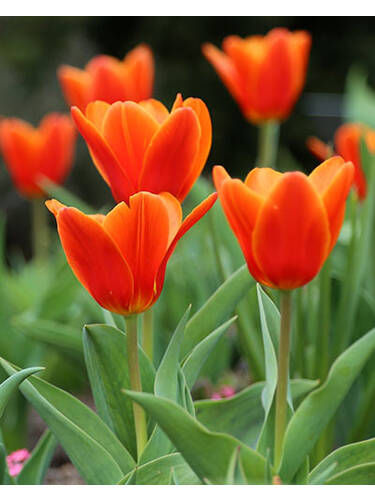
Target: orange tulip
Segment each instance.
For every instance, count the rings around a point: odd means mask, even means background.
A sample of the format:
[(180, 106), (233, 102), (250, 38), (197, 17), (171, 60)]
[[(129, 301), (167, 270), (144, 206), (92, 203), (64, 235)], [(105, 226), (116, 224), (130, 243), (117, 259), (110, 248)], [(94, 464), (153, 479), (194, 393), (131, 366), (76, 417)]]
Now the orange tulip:
[(109, 185), (115, 200), (128, 202), (129, 196), (140, 191), (149, 191), (157, 194), (164, 191), (169, 192), (182, 202), (199, 176), (207, 159), (211, 145), (212, 133), (210, 116), (206, 106), (202, 100), (190, 97), (184, 101), (179, 93), (170, 113), (161, 102), (151, 99), (136, 103), (130, 101), (118, 102), (110, 105), (102, 101), (95, 101), (87, 106), (85, 115), (76, 107), (72, 107), (72, 116), (77, 126), (87, 143), (94, 163), (104, 179)]
[(141, 192), (130, 197), (129, 206), (123, 201), (106, 215), (87, 215), (72, 207), (66, 207), (54, 199), (46, 202), (48, 209), (55, 215), (61, 242), (69, 264), (79, 281), (102, 307), (118, 314), (127, 315), (146, 311), (158, 298), (162, 290), (166, 265), (178, 241), (212, 206), (216, 200), (218, 194), (214, 193), (196, 207), (182, 222), (182, 212), (180, 203), (168, 192), (157, 195), (146, 192)]
[(268, 120), (282, 120), (288, 117), (303, 88), (311, 43), (311, 35), (305, 31), (291, 32), (283, 28), (272, 29), (266, 36), (251, 36), (243, 39), (238, 36), (228, 36), (223, 41), (223, 52), (211, 44), (203, 44), (203, 54), (213, 66), (233, 97), (237, 102), (246, 118), (253, 123), (258, 124)]
[[(353, 183), (359, 199), (364, 200), (367, 193), (367, 184), (365, 175), (362, 167), (360, 147), (361, 138), (363, 137), (370, 152), (375, 153), (375, 130), (370, 129), (368, 126), (358, 123), (348, 123), (339, 127), (336, 132), (334, 138), (335, 149), (337, 153), (347, 161), (351, 161), (354, 164), (355, 170)], [(307, 147), (318, 159), (323, 160), (332, 155), (333, 153), (332, 149), (322, 141), (314, 137), (310, 137), (307, 141)]]
[(264, 285), (286, 290), (300, 287), (312, 280), (319, 271), (336, 242), (343, 221), (345, 210), (345, 203), (353, 178), (354, 168), (351, 162), (346, 163), (341, 157), (333, 157), (320, 165), (308, 177), (300, 172), (288, 172), (283, 174), (269, 168), (255, 168), (248, 175), (244, 183), (237, 179), (232, 179), (222, 166), (215, 166), (213, 173), (214, 182), (224, 211), (229, 223), (239, 242), (251, 273), (255, 279)]
[(90, 60), (84, 70), (66, 65), (61, 66), (58, 70), (58, 76), (65, 98), (69, 105), (79, 107), (83, 112), (89, 102), (96, 100), (101, 100), (112, 104), (117, 101), (131, 100), (136, 102), (150, 98), (152, 94), (154, 75), (154, 64), (152, 50), (147, 45), (139, 45), (128, 53), (122, 61), (110, 56), (102, 55), (97, 56)]
[(38, 128), (34, 128), (30, 124), (15, 118), (3, 119), (0, 123), (0, 147), (7, 167), (10, 173), (13, 182), (20, 193), (27, 198), (36, 198), (44, 196), (43, 190), (40, 186), (40, 182), (45, 178), (57, 184), (61, 184), (65, 179), (71, 168), (73, 160), (75, 137), (74, 127), (69, 117), (61, 114), (51, 113), (43, 118)]

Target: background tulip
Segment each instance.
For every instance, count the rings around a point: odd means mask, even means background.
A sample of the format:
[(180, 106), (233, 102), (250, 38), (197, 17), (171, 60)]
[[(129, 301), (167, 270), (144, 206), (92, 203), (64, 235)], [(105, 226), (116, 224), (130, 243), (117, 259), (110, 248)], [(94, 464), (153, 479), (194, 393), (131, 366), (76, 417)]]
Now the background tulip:
[(48, 208), (56, 217), (60, 238), (69, 264), (80, 282), (102, 307), (116, 313), (126, 315), (143, 312), (157, 300), (162, 290), (166, 265), (179, 239), (211, 208), (217, 197), (216, 193), (212, 194), (197, 207), (182, 221), (182, 211), (179, 203), (169, 192), (158, 195), (142, 192), (130, 197), (129, 206), (122, 202), (106, 215), (86, 215), (72, 207), (66, 207), (54, 199), (46, 202)]
[(210, 116), (206, 106), (202, 100), (195, 98), (189, 98), (184, 101), (179, 93), (170, 113), (161, 102), (151, 99), (138, 103), (130, 102), (117, 102), (111, 105), (99, 100), (88, 105), (84, 114), (76, 107), (72, 108), (72, 116), (80, 132), (87, 142), (93, 161), (101, 174), (110, 187), (116, 201), (127, 201), (132, 194), (141, 191), (149, 191), (157, 194), (164, 191), (169, 192), (182, 202), (203, 169), (211, 147), (212, 133)]
[(52, 112), (44, 117), (37, 129), (24, 121), (14, 118), (5, 119), (0, 122), (0, 145), (4, 160), (17, 190), (26, 198), (38, 198), (43, 196), (44, 192), (40, 185), (41, 181), (45, 178), (57, 184), (63, 183), (72, 166), (75, 140), (75, 134), (74, 127), (69, 117)]
[(251, 273), (255, 279), (264, 285), (286, 290), (303, 286), (315, 277), (337, 240), (345, 212), (345, 203), (353, 178), (354, 168), (351, 162), (346, 163), (341, 157), (333, 157), (320, 165), (308, 177), (300, 172), (290, 172), (283, 174), (268, 168), (256, 168), (249, 173), (244, 183), (237, 179), (231, 179), (222, 166), (215, 167), (213, 173), (214, 181), (224, 211), (231, 227), (239, 242)]
[(112, 104), (117, 101), (132, 100), (137, 102), (151, 97), (152, 93), (154, 77), (154, 64), (152, 50), (147, 45), (139, 45), (128, 53), (122, 61), (110, 56), (102, 55), (97, 56), (90, 60), (84, 70), (65, 65), (60, 67), (58, 71), (58, 76), (65, 98), (69, 105), (74, 105), (84, 110), (89, 102), (96, 100), (101, 100)]

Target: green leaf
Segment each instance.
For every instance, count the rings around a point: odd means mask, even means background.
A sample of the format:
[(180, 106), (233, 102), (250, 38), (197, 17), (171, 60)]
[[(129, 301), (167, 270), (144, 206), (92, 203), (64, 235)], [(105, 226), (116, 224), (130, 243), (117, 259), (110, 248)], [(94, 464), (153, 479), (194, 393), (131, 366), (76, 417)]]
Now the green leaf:
[(225, 484), (228, 468), (235, 449), (240, 446), (240, 455), (248, 484), (265, 484), (266, 462), (262, 456), (236, 439), (228, 435), (210, 432), (184, 409), (166, 398), (160, 398), (150, 394), (127, 391), (130, 397), (142, 406), (157, 422), (193, 470), (202, 481), (206, 479), (215, 484)]
[[(198, 420), (212, 432), (220, 432), (229, 434), (250, 446), (255, 447), (257, 441), (264, 417), (264, 410), (261, 403), (261, 396), (266, 383), (258, 382), (242, 390), (232, 397), (219, 400), (201, 400), (194, 403)], [(318, 385), (318, 381), (299, 379), (291, 380), (291, 388), (292, 396), (294, 401), (312, 390)]]
[(290, 481), (301, 465), (305, 457), (309, 454), (320, 435), (334, 414), (350, 388), (354, 380), (361, 371), (366, 362), (375, 349), (375, 329), (369, 332), (351, 346), (337, 358), (331, 368), (325, 383), (306, 397), (299, 407), (289, 423), (286, 432), (280, 469), (280, 476), (284, 482)]
[(16, 390), (21, 383), (28, 377), (40, 371), (44, 370), (44, 368), (38, 367), (33, 367), (24, 369), (12, 375), (3, 382), (0, 386), (0, 419), (9, 400), (12, 395)]
[(249, 273), (247, 266), (243, 265), (226, 280), (194, 315), (187, 324), (182, 349), (182, 354), (184, 358), (192, 349), (230, 316), (238, 303), (254, 282)]
[(72, 193), (67, 189), (60, 185), (53, 183), (50, 179), (44, 178), (40, 184), (43, 189), (50, 197), (55, 198), (62, 203), (68, 206), (73, 206), (77, 208), (87, 214), (91, 214), (96, 213), (95, 209), (89, 205), (80, 198)]
[(370, 127), (375, 128), (375, 94), (374, 90), (370, 88), (367, 82), (367, 75), (366, 71), (358, 67), (352, 67), (349, 71), (346, 84), (345, 101), (345, 108), (344, 110), (347, 121), (367, 123)]
[(235, 316), (229, 320), (215, 330), (206, 337), (198, 344), (194, 348), (184, 362), (182, 366), (188, 388), (191, 389), (199, 376), (201, 370), (210, 354), (213, 350), (222, 336), (233, 322), (238, 318)]
[(375, 462), (365, 464), (358, 465), (346, 470), (341, 473), (334, 476), (329, 479), (325, 484), (330, 485), (375, 485)]
[(340, 474), (346, 470), (356, 466), (375, 462), (375, 438), (344, 446), (335, 450), (317, 465), (309, 475), (309, 484), (318, 484), (317, 479), (328, 470), (331, 472), (325, 477), (325, 481), (338, 474)]
[[(115, 484), (128, 472), (134, 468), (135, 463), (131, 456), (104, 422), (90, 409), (78, 400), (66, 392), (36, 377), (32, 376), (20, 385), (20, 390), (37, 411), (64, 448), (73, 463), (85, 481), (89, 484)], [(17, 372), (18, 368), (4, 360), (0, 358), (1, 365), (7, 373), (12, 374)], [(96, 457), (91, 461), (89, 457)]]
[(43, 484), (45, 474), (49, 465), (58, 442), (51, 431), (47, 430), (42, 436), (33, 451), (30, 457), (24, 465), (16, 480), (18, 485), (38, 485)]
[[(122, 388), (130, 388), (130, 378), (127, 361), (127, 353), (126, 334), (118, 329), (107, 325), (86, 325), (83, 330), (83, 343), (85, 360), (96, 407), (99, 415), (103, 420), (115, 433), (119, 439), (131, 453), (136, 458), (136, 446), (133, 407), (132, 403), (122, 392)], [(144, 391), (153, 393), (154, 379), (154, 369), (149, 360), (139, 346), (139, 356), (142, 386)]]

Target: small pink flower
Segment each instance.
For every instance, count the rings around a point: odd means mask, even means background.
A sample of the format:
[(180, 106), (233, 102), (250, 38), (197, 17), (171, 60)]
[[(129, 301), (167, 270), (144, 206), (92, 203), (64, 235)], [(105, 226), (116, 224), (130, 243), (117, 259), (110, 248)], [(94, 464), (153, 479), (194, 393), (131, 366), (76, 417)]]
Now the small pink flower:
[(220, 393), (224, 398), (232, 397), (235, 393), (235, 389), (231, 386), (230, 385), (226, 385), (221, 388)]
[(8, 455), (6, 459), (9, 471), (9, 474), (14, 477), (18, 475), (21, 471), (23, 467), (25, 461), (30, 457), (30, 452), (26, 449), (19, 449)]
[(217, 400), (222, 399), (221, 395), (217, 392), (213, 392), (215, 393), (212, 393), (211, 398), (211, 400)]

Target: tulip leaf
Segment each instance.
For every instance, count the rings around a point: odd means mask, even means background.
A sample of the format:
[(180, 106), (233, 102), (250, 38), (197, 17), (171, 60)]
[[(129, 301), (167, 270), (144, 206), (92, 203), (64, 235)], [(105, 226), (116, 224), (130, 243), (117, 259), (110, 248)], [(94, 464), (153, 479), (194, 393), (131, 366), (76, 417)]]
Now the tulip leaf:
[[(20, 390), (26, 398), (34, 407), (64, 448), (73, 463), (85, 481), (89, 484), (115, 484), (126, 474), (134, 468), (135, 463), (130, 454), (108, 427), (93, 411), (77, 399), (66, 392), (35, 376), (31, 376), (29, 380), (24, 381), (20, 386)], [(8, 374), (16, 373), (20, 369), (0, 357), (0, 364)], [(89, 457), (96, 457), (91, 461)]]
[(375, 462), (375, 438), (344, 446), (335, 450), (318, 464), (309, 475), (309, 484), (318, 484), (317, 479), (321, 478), (323, 473), (328, 470), (331, 472), (327, 476), (326, 474), (325, 481), (330, 480), (332, 477), (342, 473), (347, 470), (357, 466)]
[[(122, 392), (122, 388), (130, 388), (130, 378), (127, 361), (127, 351), (126, 334), (115, 327), (101, 324), (86, 325), (83, 330), (83, 340), (85, 360), (95, 404), (99, 415), (103, 420), (113, 431), (132, 455), (136, 458), (136, 446), (133, 407), (132, 402)], [(154, 368), (143, 351), (139, 346), (139, 356), (142, 386), (144, 391), (153, 393), (154, 379)]]
[(228, 318), (233, 312), (237, 304), (254, 283), (246, 265), (243, 265), (228, 278), (214, 293), (193, 316), (188, 322), (185, 331), (184, 340), (182, 346), (182, 353), (183, 357), (190, 353), (193, 348)]
[(45, 177), (39, 184), (40, 184), (43, 189), (51, 198), (55, 198), (62, 203), (68, 206), (72, 206), (77, 208), (87, 214), (92, 214), (96, 212), (94, 208), (89, 205), (80, 198), (69, 191), (69, 190)]
[(348, 392), (352, 384), (375, 349), (375, 328), (357, 341), (338, 357), (332, 366), (324, 384), (308, 395), (301, 404), (289, 422), (286, 432), (280, 469), (280, 476), (284, 482), (290, 481), (297, 471), (305, 458), (310, 452), (321, 434)]
[(17, 478), (17, 484), (22, 485), (39, 485), (43, 483), (46, 471), (49, 465), (58, 442), (49, 429), (42, 436), (33, 451), (30, 457), (24, 465), (20, 473)]
[(216, 329), (196, 345), (184, 362), (182, 366), (188, 388), (191, 389), (197, 379), (204, 364), (222, 336), (233, 322), (238, 318), (235, 316), (223, 324)]
[[(196, 415), (198, 420), (212, 432), (220, 432), (229, 434), (243, 442), (249, 446), (255, 447), (263, 421), (264, 415), (264, 410), (261, 403), (261, 396), (265, 386), (265, 382), (258, 382), (246, 388), (229, 398), (217, 400), (200, 400), (195, 402)], [(318, 385), (318, 381), (302, 379), (291, 380), (291, 391), (294, 402), (313, 389)]]
[(330, 485), (375, 485), (375, 462), (371, 463), (363, 464), (352, 467), (338, 474), (333, 476), (324, 483)]
[(0, 419), (9, 400), (20, 384), (28, 377), (45, 369), (40, 367), (33, 367), (31, 368), (27, 368), (13, 374), (3, 382), (0, 386)]
[(266, 461), (261, 455), (236, 439), (226, 434), (214, 433), (209, 431), (180, 406), (165, 398), (160, 398), (150, 394), (127, 391), (130, 397), (142, 406), (157, 422), (193, 470), (202, 481), (207, 480), (214, 484), (225, 484), (229, 465), (235, 449), (240, 446), (240, 458), (248, 484), (264, 484), (266, 475)]

